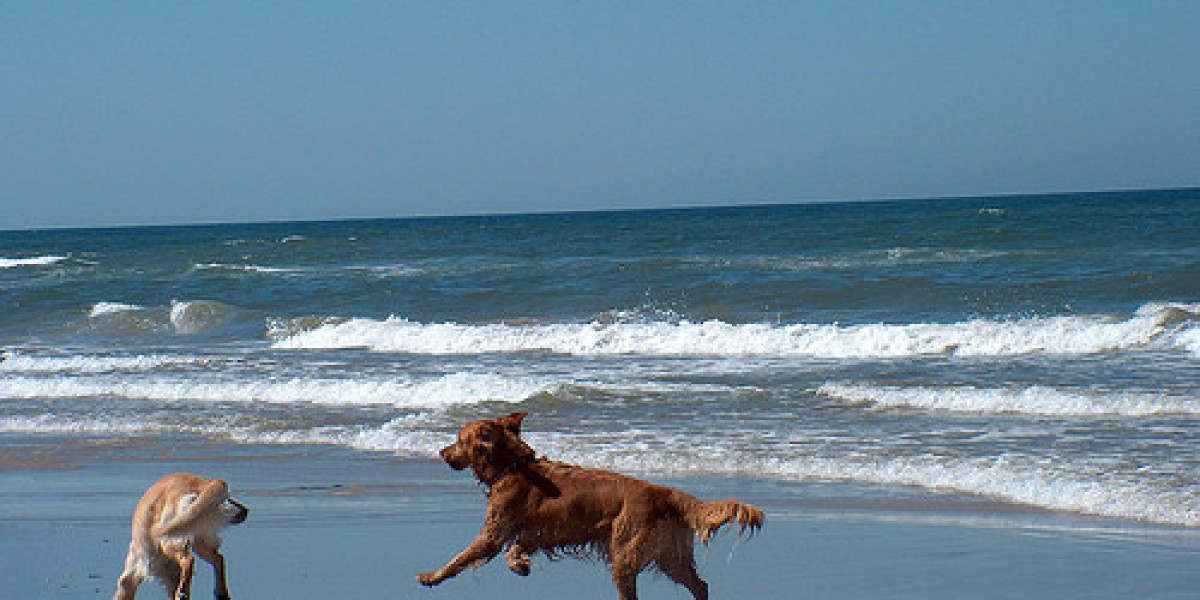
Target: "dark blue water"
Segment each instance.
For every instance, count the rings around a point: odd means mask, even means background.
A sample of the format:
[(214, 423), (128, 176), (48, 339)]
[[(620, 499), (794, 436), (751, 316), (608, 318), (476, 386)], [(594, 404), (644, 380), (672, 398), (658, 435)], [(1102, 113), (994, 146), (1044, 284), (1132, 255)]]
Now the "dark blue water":
[(329, 444), (427, 459), (464, 419), (518, 409), (535, 413), (526, 424), (540, 450), (559, 458), (641, 472), (748, 474), (787, 481), (830, 481), (970, 494), (1088, 514), (1189, 525), (1200, 522), (1200, 189), (1075, 195), (572, 214), (49, 231), (0, 232), (0, 415), (0, 431), (11, 440), (50, 435), (84, 439), (136, 436), (151, 445), (184, 436), (214, 436), (250, 444)]

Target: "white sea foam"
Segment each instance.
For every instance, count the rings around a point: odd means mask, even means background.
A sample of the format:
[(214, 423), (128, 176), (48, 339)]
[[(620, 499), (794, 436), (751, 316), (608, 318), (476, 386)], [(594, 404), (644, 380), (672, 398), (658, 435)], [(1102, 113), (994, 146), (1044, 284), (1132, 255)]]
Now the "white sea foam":
[(172, 301), (169, 316), (170, 325), (175, 332), (181, 334), (193, 334), (204, 333), (220, 327), (229, 319), (231, 307), (221, 302), (201, 300), (195, 301)]
[[(772, 450), (752, 455), (729, 445), (713, 444), (696, 445), (690, 436), (665, 434), (660, 431), (624, 431), (617, 435), (530, 432), (526, 436), (539, 453), (556, 460), (644, 475), (748, 475), (794, 481), (827, 481), (915, 487), (972, 494), (1048, 509), (1193, 527), (1200, 526), (1200, 498), (1194, 486), (1161, 487), (1080, 465), (1042, 461), (1032, 462), (1005, 457), (957, 458), (952, 457), (798, 456)], [(24, 433), (76, 433), (106, 435), (181, 433), (221, 436), (242, 443), (279, 444), (328, 444), (375, 452), (385, 452), (433, 458), (454, 434), (430, 430), (424, 416), (405, 416), (379, 426), (332, 425), (288, 430), (219, 423), (166, 423), (149, 419), (97, 416), (78, 418), (43, 415), (0, 417), (0, 431)]]
[(395, 264), (391, 265), (360, 265), (343, 267), (343, 269), (349, 272), (369, 274), (381, 278), (399, 278), (420, 276), (440, 271), (453, 272), (456, 268), (437, 269), (435, 268), (425, 268), (402, 264)]
[(158, 435), (179, 433), (218, 437), (245, 444), (311, 444), (334, 445), (372, 452), (389, 452), (411, 456), (436, 457), (439, 450), (447, 444), (447, 434), (428, 431), (408, 430), (397, 424), (400, 420), (377, 427), (349, 426), (321, 426), (308, 429), (284, 430), (266, 429), (252, 425), (231, 425), (227, 423), (171, 423), (153, 419), (96, 416), (67, 418), (54, 415), (35, 415), (31, 416), (0, 416), (0, 432), (31, 434), (76, 434), (110, 436)]
[(118, 371), (129, 372), (144, 372), (174, 366), (200, 364), (208, 361), (195, 355), (190, 357), (161, 355), (109, 356), (86, 355), (66, 356), (39, 356), (15, 352), (7, 355), (7, 359), (0, 363), (0, 371), (20, 373), (102, 373)]
[(144, 306), (121, 302), (100, 302), (93, 305), (88, 314), (89, 321), (86, 326), (94, 329), (127, 333), (137, 333), (167, 331), (179, 334), (201, 334), (219, 329), (227, 324), (240, 311), (235, 307), (218, 301), (204, 300), (173, 300), (169, 306)]
[(530, 435), (536, 449), (553, 457), (592, 466), (647, 473), (687, 474), (716, 473), (775, 477), (795, 481), (813, 480), (917, 487), (976, 494), (1011, 502), (1051, 509), (1188, 526), (1200, 526), (1200, 501), (1195, 489), (1162, 489), (1067, 464), (1019, 464), (1004, 457), (968, 459), (928, 457), (896, 457), (856, 456), (838, 457), (788, 456), (782, 452), (771, 452), (759, 459), (729, 447), (691, 445), (686, 439), (668, 440), (660, 432), (647, 439), (653, 448), (628, 439), (622, 449), (602, 442), (598, 447), (563, 434)]
[(493, 374), (456, 373), (432, 379), (415, 381), (377, 380), (298, 379), (281, 381), (208, 381), (196, 378), (142, 377), (84, 377), (54, 378), (13, 376), (0, 379), (0, 399), (84, 398), (105, 397), (168, 402), (260, 402), (276, 404), (306, 403), (337, 406), (378, 405), (420, 409), (441, 409), (485, 402), (521, 402), (538, 393), (552, 391), (556, 386), (551, 382), (530, 378), (514, 378)]
[(1198, 320), (1190, 318), (1179, 321), (1179, 311), (1190, 313), (1191, 306), (1151, 304), (1124, 319), (1104, 316), (1067, 316), (1022, 319), (1010, 321), (980, 320), (948, 324), (789, 325), (730, 324), (719, 321), (695, 322), (552, 324), (513, 325), (501, 324), (472, 325), (451, 323), (425, 324), (394, 317), (385, 320), (353, 319), (298, 333), (275, 341), (275, 348), (343, 348), (362, 347), (377, 351), (425, 354), (464, 354), (518, 352), (547, 352), (576, 355), (625, 355), (795, 356), (829, 358), (903, 357), (937, 354), (972, 356), (999, 356), (1037, 353), (1054, 354), (1088, 354), (1153, 346), (1192, 348)]
[(68, 257), (56, 255), (45, 255), (39, 256), (20, 258), (12, 258), (0, 257), (0, 269), (40, 266), (47, 266), (68, 260)]
[(196, 263), (193, 268), (198, 271), (244, 273), (266, 275), (301, 276), (327, 277), (341, 274), (366, 275), (381, 278), (402, 278), (419, 276), (434, 273), (471, 272), (479, 269), (467, 267), (426, 268), (403, 264), (365, 265), (346, 265), (322, 267), (309, 266), (299, 267), (282, 267), (251, 264), (211, 263)]
[(1200, 328), (1193, 327), (1181, 332), (1176, 336), (1178, 344), (1189, 351), (1192, 354), (1200, 359)]
[(147, 420), (96, 417), (80, 418), (68, 418), (52, 415), (38, 415), (34, 416), (0, 416), (0, 432), (13, 433), (34, 433), (43, 434), (68, 433), (105, 434), (103, 435), (149, 433), (177, 430), (177, 428)]
[(1191, 526), (1200, 525), (1200, 505), (1192, 489), (1158, 489), (1098, 473), (1088, 473), (1086, 469), (1074, 470), (1070, 464), (1032, 466), (1014, 464), (1003, 457), (980, 459), (945, 459), (904, 457), (878, 460), (865, 458), (835, 459), (809, 458), (764, 460), (761, 467), (767, 473), (789, 478), (860, 482), (910, 486), (972, 493), (1017, 503), (1065, 511)]
[(117, 302), (99, 302), (94, 305), (88, 315), (93, 318), (125, 312), (144, 310), (144, 307), (132, 304)]
[(286, 436), (251, 425), (234, 425), (229, 422), (195, 422), (191, 423), (171, 422), (160, 419), (122, 416), (103, 416), (69, 417), (43, 414), (30, 416), (0, 416), (0, 432), (42, 435), (60, 435), (133, 436), (179, 434), (187, 434), (226, 439), (236, 442), (254, 444), (289, 443), (337, 443), (330, 439), (322, 439), (319, 434), (313, 433), (310, 439), (287, 440)]
[(197, 270), (209, 270), (220, 271), (224, 270), (268, 274), (286, 274), (303, 272), (303, 269), (264, 266), (249, 264), (202, 263), (194, 265)]
[(449, 443), (451, 435), (423, 429), (413, 429), (411, 421), (422, 417), (404, 416), (377, 427), (349, 426), (317, 427), (312, 429), (282, 432), (253, 432), (246, 434), (242, 441), (261, 443), (308, 444), (326, 444), (342, 446), (369, 452), (388, 452), (405, 455), (436, 458), (440, 449)]
[[(846, 482), (915, 487), (976, 494), (1010, 502), (1050, 509), (1187, 526), (1200, 526), (1200, 507), (1194, 490), (1157, 488), (1066, 464), (1020, 464), (1004, 457), (967, 459), (927, 457), (892, 457), (857, 456), (841, 457), (786, 456), (784, 452), (768, 452), (758, 458), (726, 445), (696, 445), (690, 437), (669, 435), (659, 431), (623, 431), (619, 436), (605, 436), (534, 432), (525, 435), (538, 452), (557, 460), (633, 473), (687, 475), (720, 473), (773, 477), (786, 480)], [(357, 429), (340, 428), (302, 432), (273, 437), (273, 441), (292, 443), (333, 443), (367, 451), (382, 451), (431, 457), (453, 437), (449, 434), (439, 434), (393, 422), (380, 427)]]
[(898, 407), (961, 412), (996, 413), (1009, 413), (1046, 416), (1124, 416), (1137, 417), (1159, 415), (1200, 415), (1200, 398), (1173, 397), (1157, 394), (1079, 390), (1064, 390), (1043, 386), (1034, 386), (1017, 389), (961, 387), (904, 387), (830, 383), (820, 387), (818, 392), (827, 396), (857, 403), (866, 403), (885, 408)]

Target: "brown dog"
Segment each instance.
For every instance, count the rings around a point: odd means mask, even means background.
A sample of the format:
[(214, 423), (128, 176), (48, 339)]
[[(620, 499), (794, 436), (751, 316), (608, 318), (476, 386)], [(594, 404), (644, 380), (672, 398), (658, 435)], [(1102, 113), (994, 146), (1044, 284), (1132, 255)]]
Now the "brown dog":
[(220, 479), (206, 479), (192, 474), (176, 473), (164, 477), (149, 488), (138, 503), (132, 521), (132, 539), (123, 574), (119, 578), (114, 600), (132, 600), (142, 582), (149, 578), (156, 578), (163, 582), (174, 600), (185, 600), (189, 598), (194, 565), (193, 552), (213, 566), (216, 580), (215, 597), (219, 600), (228, 600), (224, 558), (219, 551), (220, 543), (219, 530), (226, 526), (243, 522), (248, 514), (248, 508), (229, 497), (227, 482)]
[(441, 451), (441, 458), (457, 471), (471, 466), (476, 478), (490, 490), (482, 531), (473, 543), (441, 569), (418, 575), (419, 582), (428, 586), (436, 585), (469, 567), (485, 563), (507, 547), (508, 567), (521, 576), (530, 574), (530, 554), (541, 550), (553, 558), (561, 553), (578, 556), (596, 555), (609, 563), (621, 600), (636, 600), (636, 576), (651, 565), (687, 588), (697, 600), (708, 599), (707, 586), (695, 569), (693, 534), (705, 542), (720, 528), (731, 521), (754, 532), (762, 526), (765, 517), (759, 508), (733, 500), (706, 503), (681, 491), (610, 472), (543, 460), (520, 438), (520, 426), (527, 413), (519, 412), (500, 418), (470, 422), (461, 429), (456, 442)]

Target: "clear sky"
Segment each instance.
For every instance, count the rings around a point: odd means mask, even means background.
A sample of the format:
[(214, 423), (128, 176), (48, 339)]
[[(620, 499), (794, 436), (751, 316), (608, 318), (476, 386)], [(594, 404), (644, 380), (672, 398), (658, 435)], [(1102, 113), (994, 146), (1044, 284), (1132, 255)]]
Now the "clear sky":
[(1200, 186), (1200, 2), (1190, 0), (824, 1), (383, 1), (325, 2), (0, 0), (0, 229), (427, 215), (895, 198)]

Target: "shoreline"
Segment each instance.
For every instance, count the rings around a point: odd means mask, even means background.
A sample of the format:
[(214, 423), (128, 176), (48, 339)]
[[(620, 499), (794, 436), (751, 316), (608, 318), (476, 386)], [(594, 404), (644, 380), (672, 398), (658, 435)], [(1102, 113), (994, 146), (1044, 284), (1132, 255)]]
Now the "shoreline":
[[(109, 598), (128, 543), (128, 516), (145, 486), (169, 471), (188, 471), (229, 480), (237, 498), (250, 506), (250, 519), (225, 534), (232, 595), (240, 600), (286, 598), (472, 598), (487, 594), (498, 597), (561, 598), (566, 589), (577, 599), (617, 597), (604, 566), (587, 561), (535, 559), (534, 574), (524, 579), (510, 573), (501, 558), (427, 591), (415, 582), (415, 574), (441, 565), (473, 539), (482, 519), (484, 499), (468, 474), (451, 471), (440, 463), (319, 446), (249, 446), (194, 439), (73, 442), (77, 447), (56, 447), (22, 436), (17, 444), (0, 436), (0, 565), (13, 598)], [(768, 513), (766, 528), (751, 540), (723, 531), (708, 548), (697, 546), (698, 565), (715, 598), (1191, 598), (1200, 585), (1200, 530), (1055, 512), (960, 495), (939, 496), (900, 489), (888, 495), (860, 486), (816, 483), (794, 484), (749, 478), (649, 476), (650, 480), (683, 489), (705, 499), (734, 497), (759, 505)], [(638, 581), (643, 598), (685, 598), (687, 593), (662, 577), (644, 572)], [(212, 571), (198, 562), (194, 598), (208, 597)], [(138, 598), (163, 598), (160, 585), (146, 584)]]

